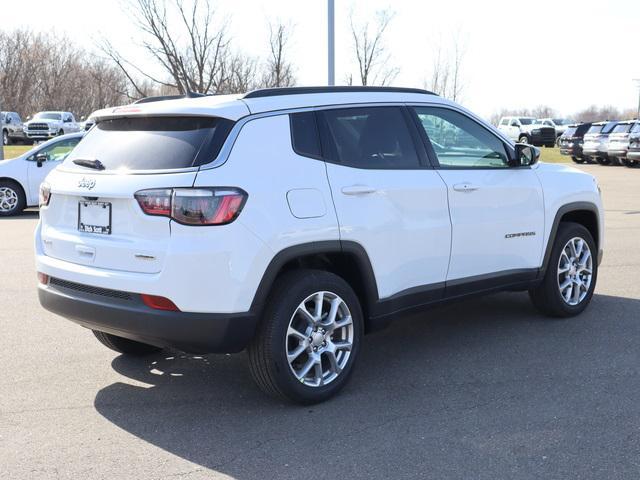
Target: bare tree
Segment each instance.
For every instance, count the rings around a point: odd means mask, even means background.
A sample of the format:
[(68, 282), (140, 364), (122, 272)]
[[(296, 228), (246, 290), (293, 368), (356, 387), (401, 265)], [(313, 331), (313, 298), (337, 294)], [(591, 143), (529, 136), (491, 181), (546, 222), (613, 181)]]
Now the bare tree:
[(29, 30), (17, 30), (10, 32), (0, 32), (0, 94), (2, 98), (3, 107), (20, 113), (24, 116), (43, 110), (68, 110), (80, 115), (86, 115), (96, 109), (111, 105), (117, 105), (126, 101), (127, 80), (118, 69), (91, 55), (84, 50), (74, 46), (66, 38), (53, 35), (33, 32)]
[(295, 85), (295, 79), (292, 64), (287, 60), (286, 50), (289, 43), (291, 27), (288, 27), (281, 23), (276, 24), (278, 25), (269, 24), (269, 43), (270, 49), (268, 58), (263, 76), (262, 85), (267, 88), (274, 87), (285, 87)]
[(425, 81), (425, 87), (430, 90), (439, 95), (454, 101), (460, 101), (464, 85), (463, 79), (464, 67), (464, 60), (466, 53), (466, 44), (458, 30), (452, 38), (450, 45), (444, 46), (441, 40), (435, 43), (432, 66), (429, 80)]
[[(387, 10), (377, 12), (375, 24), (371, 26), (368, 21), (363, 24), (357, 25), (354, 21), (354, 14), (350, 14), (350, 24), (353, 43), (354, 53), (358, 66), (358, 74), (360, 82), (363, 86), (370, 85), (389, 85), (399, 73), (399, 68), (389, 66), (391, 58), (387, 52), (384, 42), (384, 35), (395, 14)], [(353, 83), (353, 76), (349, 75), (348, 80), (349, 85)]]
[[(183, 93), (187, 91), (202, 93), (219, 93), (223, 86), (229, 83), (229, 69), (227, 63), (231, 61), (225, 23), (216, 23), (217, 16), (209, 0), (127, 0), (128, 9), (137, 26), (143, 35), (142, 47), (157, 63), (161, 75), (153, 75), (126, 58), (117, 51), (108, 39), (104, 38), (99, 41), (98, 47), (125, 74), (137, 96), (147, 96), (140, 78), (146, 79), (154, 84)], [(173, 23), (169, 18), (178, 18)]]

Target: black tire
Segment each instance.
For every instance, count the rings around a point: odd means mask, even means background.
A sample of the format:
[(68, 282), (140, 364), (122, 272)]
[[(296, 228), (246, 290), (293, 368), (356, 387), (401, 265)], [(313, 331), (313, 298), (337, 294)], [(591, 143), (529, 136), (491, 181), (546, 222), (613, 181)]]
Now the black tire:
[(135, 356), (142, 356), (156, 353), (162, 350), (161, 348), (110, 334), (100, 331), (92, 330), (98, 341), (108, 348), (120, 353)]
[(544, 145), (546, 146), (544, 147), (549, 148), (555, 148), (556, 146), (556, 144), (554, 143), (549, 143)]
[(2, 132), (2, 145), (11, 145), (11, 138), (10, 138), (7, 130), (3, 129)]
[[(0, 217), (16, 215), (22, 212), (26, 206), (26, 199), (25, 194), (22, 188), (18, 183), (11, 180), (0, 180), (0, 187), (3, 191), (2, 198), (0, 198)], [(8, 192), (13, 192), (17, 200), (12, 208), (3, 209), (2, 203), (6, 194), (13, 196)]]
[(60, 136), (64, 135), (64, 132), (61, 128), (57, 134), (57, 136)]
[(607, 166), (611, 164), (611, 160), (608, 158), (600, 157), (596, 157), (595, 159), (598, 164), (602, 166)]
[[(590, 232), (582, 225), (571, 222), (561, 222), (558, 229), (543, 281), (536, 287), (529, 290), (530, 297), (535, 307), (544, 314), (554, 317), (570, 317), (580, 314), (588, 305), (591, 300), (597, 281), (598, 265), (596, 244)], [(592, 276), (590, 285), (584, 298), (576, 305), (570, 305), (562, 297), (558, 283), (558, 267), (563, 249), (571, 239), (578, 237), (585, 241), (589, 247), (592, 257)]]
[(636, 168), (640, 167), (640, 161), (636, 160), (630, 160), (625, 158), (621, 160), (623, 164), (627, 167), (632, 168)]
[(572, 161), (578, 164), (582, 164), (586, 161), (585, 160), (584, 158), (580, 158), (575, 156), (572, 156)]
[[(323, 401), (336, 394), (348, 382), (358, 355), (364, 331), (363, 317), (359, 301), (353, 290), (341, 277), (328, 272), (317, 270), (297, 270), (283, 275), (277, 280), (270, 294), (262, 319), (255, 336), (248, 349), (249, 366), (253, 378), (262, 391), (274, 397), (301, 404), (311, 404)], [(287, 330), (294, 314), (301, 303), (316, 292), (330, 292), (340, 297), (349, 309), (353, 323), (353, 338), (351, 352), (338, 376), (325, 385), (315, 386), (307, 385), (294, 374), (287, 359), (288, 341)], [(325, 360), (324, 354), (320, 352), (321, 359)], [(307, 356), (306, 350), (300, 356)]]
[(518, 139), (518, 143), (522, 143), (529, 144), (529, 137), (525, 135), (520, 135)]

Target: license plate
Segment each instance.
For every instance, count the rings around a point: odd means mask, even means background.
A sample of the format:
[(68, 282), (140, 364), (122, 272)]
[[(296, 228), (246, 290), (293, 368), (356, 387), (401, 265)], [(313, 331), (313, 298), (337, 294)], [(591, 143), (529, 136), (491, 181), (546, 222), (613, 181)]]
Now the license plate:
[(79, 203), (78, 210), (78, 230), (84, 232), (102, 234), (111, 234), (111, 211), (112, 207), (111, 203), (101, 202), (84, 201)]

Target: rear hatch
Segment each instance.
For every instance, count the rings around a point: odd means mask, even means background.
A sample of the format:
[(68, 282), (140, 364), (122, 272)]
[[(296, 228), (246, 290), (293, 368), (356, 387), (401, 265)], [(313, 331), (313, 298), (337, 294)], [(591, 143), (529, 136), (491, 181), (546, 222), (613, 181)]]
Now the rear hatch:
[(199, 166), (215, 160), (233, 124), (230, 120), (211, 117), (139, 117), (110, 119), (98, 123), (83, 139), (58, 169), (47, 178), (51, 191), (49, 205), (41, 210), (43, 251), (47, 256), (74, 263), (107, 269), (143, 273), (156, 273), (161, 271), (169, 244), (171, 232), (171, 221), (168, 217), (147, 215), (143, 212), (134, 196), (139, 190), (193, 186)]
[(615, 147), (628, 145), (629, 133), (633, 125), (632, 123), (622, 123), (617, 125), (609, 135), (609, 142), (610, 148)]

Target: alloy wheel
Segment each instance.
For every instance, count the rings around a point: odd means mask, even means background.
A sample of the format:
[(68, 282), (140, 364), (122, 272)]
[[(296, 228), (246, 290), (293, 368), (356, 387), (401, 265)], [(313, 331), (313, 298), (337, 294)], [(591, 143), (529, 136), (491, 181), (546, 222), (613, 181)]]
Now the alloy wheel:
[(16, 191), (11, 188), (7, 187), (0, 187), (0, 212), (7, 213), (13, 211), (16, 207), (18, 203), (18, 195)]
[(562, 250), (558, 264), (557, 277), (559, 291), (565, 303), (571, 306), (576, 306), (588, 295), (592, 280), (593, 266), (593, 258), (589, 246), (585, 240), (579, 237), (574, 237), (568, 241)]
[(346, 366), (351, 355), (354, 338), (354, 330), (353, 321), (350, 310), (343, 299), (334, 293), (326, 291), (320, 291), (309, 296), (298, 305), (290, 320), (286, 337), (286, 348), (287, 360), (291, 371), (300, 382), (306, 386), (317, 387), (329, 384), (339, 376)]

